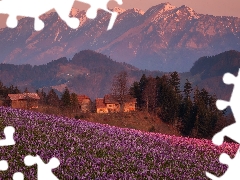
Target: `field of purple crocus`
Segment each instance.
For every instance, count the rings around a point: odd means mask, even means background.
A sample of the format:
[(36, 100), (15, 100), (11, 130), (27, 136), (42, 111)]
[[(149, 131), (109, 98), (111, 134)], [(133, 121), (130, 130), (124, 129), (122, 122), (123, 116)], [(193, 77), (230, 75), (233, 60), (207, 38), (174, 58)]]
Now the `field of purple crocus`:
[(0, 107), (0, 122), (1, 138), (4, 138), (3, 131), (4, 127), (9, 126), (13, 126), (16, 131), (14, 137), (16, 144), (14, 146), (0, 147), (0, 160), (7, 160), (10, 168), (6, 171), (0, 171), (0, 179), (12, 179), (12, 175), (16, 172), (22, 172), (26, 179), (32, 180), (37, 178), (37, 166), (28, 167), (24, 165), (23, 160), (26, 155), (34, 155), (38, 154), (46, 163), (53, 157), (57, 157), (60, 161), (60, 166), (52, 171), (60, 180), (101, 179), (188, 179), (207, 179), (205, 175), (205, 170), (219, 176), (226, 172), (227, 166), (220, 164), (218, 160), (219, 155), (224, 152), (234, 157), (239, 145), (231, 143), (225, 143), (220, 147), (214, 146), (210, 140), (185, 138), (154, 133), (147, 133), (134, 130), (117, 128), (106, 125), (92, 123), (82, 120), (78, 120), (55, 116), (23, 110)]

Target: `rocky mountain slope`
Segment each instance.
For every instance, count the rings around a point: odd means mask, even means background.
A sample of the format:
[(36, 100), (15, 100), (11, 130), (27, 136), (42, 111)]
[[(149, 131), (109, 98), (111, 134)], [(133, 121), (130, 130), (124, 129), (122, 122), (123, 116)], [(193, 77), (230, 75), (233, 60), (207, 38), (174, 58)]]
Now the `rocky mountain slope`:
[(72, 10), (71, 15), (79, 18), (81, 22), (79, 28), (75, 30), (71, 29), (60, 19), (56, 13), (46, 14), (41, 17), (45, 23), (45, 28), (39, 32), (33, 31), (33, 19), (27, 18), (21, 19), (17, 28), (13, 29), (5, 28), (0, 30), (0, 47), (1, 51), (0, 62), (19, 64), (27, 63), (37, 65), (43, 64), (62, 57), (72, 58), (75, 52), (88, 49), (100, 52), (119, 62), (126, 62), (142, 69), (169, 71), (189, 71), (193, 64), (199, 57), (217, 54), (231, 49), (236, 50), (240, 50), (240, 18), (232, 17), (224, 17), (199, 14), (192, 9), (186, 6), (176, 7), (168, 3), (164, 3), (155, 6), (144, 12), (138, 9), (133, 9), (125, 10), (118, 8), (113, 9), (120, 13), (112, 30), (106, 31), (110, 16), (110, 14), (100, 10), (96, 19), (92, 20), (87, 19), (84, 11)]

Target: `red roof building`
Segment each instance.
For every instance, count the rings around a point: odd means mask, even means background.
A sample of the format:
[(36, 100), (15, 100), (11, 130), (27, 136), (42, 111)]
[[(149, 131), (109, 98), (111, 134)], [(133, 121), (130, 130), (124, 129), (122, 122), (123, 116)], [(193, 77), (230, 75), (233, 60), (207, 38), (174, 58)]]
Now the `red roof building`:
[(19, 94), (8, 94), (7, 101), (9, 101), (10, 106), (13, 108), (28, 109), (33, 109), (38, 108), (38, 102), (40, 98), (37, 93), (23, 93)]

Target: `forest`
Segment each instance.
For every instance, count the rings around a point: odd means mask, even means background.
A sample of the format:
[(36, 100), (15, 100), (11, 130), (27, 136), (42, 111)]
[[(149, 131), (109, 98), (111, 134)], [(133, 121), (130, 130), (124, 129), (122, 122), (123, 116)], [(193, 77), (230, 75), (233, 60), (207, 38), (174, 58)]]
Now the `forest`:
[[(129, 94), (136, 99), (136, 107), (137, 111), (145, 111), (160, 118), (164, 122), (177, 128), (180, 133), (184, 136), (203, 138), (210, 138), (216, 132), (216, 128), (222, 127), (228, 123), (225, 111), (219, 111), (216, 107), (216, 96), (209, 94), (205, 88), (199, 89), (197, 86), (192, 88), (192, 85), (187, 78), (183, 89), (180, 88), (180, 78), (178, 73), (174, 72), (160, 76), (153, 77), (143, 74), (140, 80), (135, 82), (126, 90), (127, 77), (127, 73), (123, 71), (119, 73), (119, 75), (114, 77), (116, 81), (112, 83), (116, 87), (116, 82), (120, 82), (121, 74), (125, 73), (124, 88), (127, 94)], [(80, 110), (76, 93), (71, 93), (67, 87), (60, 97), (57, 94), (53, 88), (47, 92), (36, 90), (40, 98), (39, 104), (41, 108), (39, 111), (60, 115), (69, 116), (73, 116), (75, 113), (75, 117), (78, 118), (78, 113)], [(0, 84), (0, 96), (3, 101), (7, 96), (9, 94), (16, 94), (21, 92), (17, 87), (12, 85), (8, 87), (4, 86), (2, 82)], [(93, 100), (91, 112), (94, 113), (94, 102)], [(23, 92), (28, 92), (27, 88)], [(122, 91), (121, 88), (117, 91)]]
[(187, 78), (183, 89), (180, 89), (180, 78), (178, 72), (173, 72), (159, 77), (146, 77), (144, 74), (141, 78), (139, 82), (134, 82), (130, 89), (130, 94), (137, 99), (137, 106), (138, 110), (142, 111), (144, 110), (148, 112), (156, 115), (160, 118), (165, 122), (177, 128), (183, 136), (195, 137), (202, 138), (211, 138), (214, 133), (216, 132), (216, 128), (221, 128), (231, 121), (227, 120), (226, 111), (221, 111), (217, 109), (216, 105), (216, 95), (212, 95), (204, 88), (200, 89), (196, 86), (197, 87), (192, 87), (192, 85)]

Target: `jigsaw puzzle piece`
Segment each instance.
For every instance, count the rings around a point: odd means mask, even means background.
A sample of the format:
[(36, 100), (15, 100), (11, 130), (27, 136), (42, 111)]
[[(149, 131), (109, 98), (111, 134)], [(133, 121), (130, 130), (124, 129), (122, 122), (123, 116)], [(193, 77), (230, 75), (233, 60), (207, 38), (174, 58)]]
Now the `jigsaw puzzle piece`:
[(15, 131), (14, 127), (10, 126), (6, 126), (8, 127), (5, 127), (4, 131), (5, 137), (5, 139), (0, 140), (0, 146), (7, 146), (14, 145), (15, 143), (13, 136)]
[(24, 180), (24, 175), (20, 172), (16, 172), (15, 174), (14, 172), (13, 179), (14, 180)]
[(219, 110), (223, 110), (227, 108), (228, 106), (232, 108), (231, 109), (236, 121), (235, 123), (228, 126), (223, 129), (218, 133), (214, 136), (212, 140), (214, 144), (219, 145), (221, 145), (222, 144), (224, 140), (224, 136), (226, 136), (239, 143), (240, 143), (240, 137), (238, 134), (240, 127), (240, 113), (239, 106), (240, 98), (239, 94), (240, 90), (240, 70), (239, 68), (238, 76), (234, 76), (233, 74), (229, 73), (224, 74), (223, 79), (224, 83), (227, 84), (234, 84), (233, 91), (229, 102), (227, 101), (221, 100), (217, 100), (216, 105)]
[(219, 180), (221, 178), (219, 177), (218, 177), (208, 172), (206, 172), (206, 176), (212, 180)]
[(237, 79), (233, 74), (229, 73), (225, 73), (223, 77), (223, 82), (228, 85), (233, 84), (237, 83), (236, 82), (236, 78)]
[(111, 30), (118, 15), (118, 13), (117, 12), (113, 12), (108, 26), (107, 30)]
[[(95, 19), (96, 18), (98, 9), (101, 9), (111, 14), (111, 16), (109, 24), (107, 30), (113, 29), (112, 28), (113, 26), (118, 14), (117, 12), (113, 12), (108, 9), (107, 6), (107, 5), (110, 0), (77, 0), (77, 1), (85, 3), (90, 5), (91, 7), (87, 10), (86, 14), (87, 18), (91, 19)], [(123, 4), (122, 0), (116, 0), (116, 1), (119, 5)]]
[(8, 162), (4, 160), (1, 160), (0, 163), (0, 171), (6, 171), (8, 168)]
[(25, 157), (24, 160), (25, 165), (30, 166), (37, 164), (38, 168), (37, 177), (38, 175), (38, 180), (44, 180), (49, 179), (54, 180), (58, 180), (58, 178), (52, 173), (52, 169), (56, 168), (60, 165), (60, 161), (56, 158), (55, 157), (51, 158), (48, 164), (45, 164), (42, 160), (38, 155), (34, 157), (34, 156), (29, 155)]
[(70, 28), (75, 29), (79, 27), (80, 21), (78, 18), (74, 17), (69, 17), (69, 13), (70, 13), (74, 3), (74, 0), (59, 0), (55, 3), (57, 4), (54, 4), (54, 8), (62, 20), (66, 22), (66, 23)]
[(219, 110), (223, 110), (227, 108), (229, 105), (230, 107), (230, 102), (222, 100), (217, 100), (216, 103), (216, 105)]
[(20, 0), (22, 1), (16, 0), (4, 0), (0, 1), (0, 13), (5, 14), (9, 14), (8, 19), (7, 17), (6, 25), (11, 28), (15, 28), (16, 27), (18, 23), (17, 16), (22, 16), (34, 18), (34, 29), (38, 31), (43, 29), (44, 27), (44, 23), (39, 17), (43, 14), (53, 9), (55, 9), (58, 14), (61, 18), (62, 20), (66, 22), (68, 26), (75, 29), (79, 26), (79, 22), (80, 23), (78, 19), (74, 17), (69, 17), (69, 12), (70, 14), (74, 1), (75, 0), (57, 0), (59, 1), (53, 0)]
[(228, 137), (238, 143), (240, 143), (240, 137), (238, 133), (239, 133), (240, 125), (239, 123), (236, 123), (232, 124), (222, 129), (221, 131), (217, 133), (213, 136), (212, 141), (215, 145), (222, 145), (225, 136)]
[(17, 27), (18, 23), (17, 17), (12, 15), (8, 15), (10, 16), (7, 18), (6, 24), (9, 28), (13, 28)]
[(240, 173), (239, 169), (240, 163), (240, 153), (239, 148), (234, 158), (232, 160), (227, 154), (223, 153), (220, 155), (219, 159), (220, 163), (228, 165), (228, 169), (221, 177), (217, 177), (214, 175), (210, 173), (206, 172), (206, 176), (211, 179), (214, 180), (238, 180), (240, 177)]

